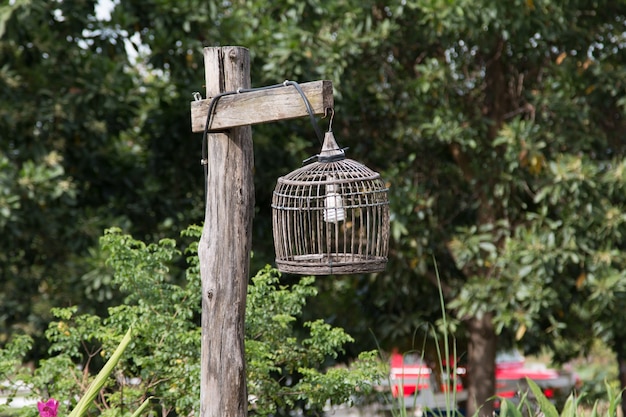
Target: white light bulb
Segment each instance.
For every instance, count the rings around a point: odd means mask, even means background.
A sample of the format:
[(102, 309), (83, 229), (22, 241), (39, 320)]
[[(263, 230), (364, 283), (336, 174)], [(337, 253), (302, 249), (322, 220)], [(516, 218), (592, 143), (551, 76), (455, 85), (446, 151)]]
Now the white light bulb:
[(335, 184), (328, 184), (326, 187), (325, 205), (324, 214), (324, 221), (331, 223), (337, 223), (345, 219), (345, 211), (343, 207), (343, 203), (341, 195), (336, 191)]

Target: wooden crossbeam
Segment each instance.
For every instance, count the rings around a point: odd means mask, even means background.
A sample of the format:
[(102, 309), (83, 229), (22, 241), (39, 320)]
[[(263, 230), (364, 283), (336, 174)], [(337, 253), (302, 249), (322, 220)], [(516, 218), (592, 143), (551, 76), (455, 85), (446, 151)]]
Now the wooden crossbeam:
[[(227, 95), (220, 98), (216, 107), (212, 122), (211, 130), (223, 130), (235, 127), (303, 117), (308, 115), (306, 107), (301, 96), (292, 84), (264, 90), (255, 90), (232, 95)], [(300, 84), (301, 88), (311, 105), (314, 114), (324, 114), (334, 106), (332, 81), (322, 80)], [(192, 132), (197, 133), (204, 131), (211, 98), (191, 102), (191, 116)]]

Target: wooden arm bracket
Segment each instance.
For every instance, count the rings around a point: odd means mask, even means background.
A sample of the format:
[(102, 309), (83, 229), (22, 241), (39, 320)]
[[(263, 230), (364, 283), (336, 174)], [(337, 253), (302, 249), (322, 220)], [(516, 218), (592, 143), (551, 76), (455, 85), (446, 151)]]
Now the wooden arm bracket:
[[(257, 124), (308, 116), (307, 108), (298, 92), (291, 84), (276, 88), (253, 90), (221, 97), (216, 106), (212, 122), (211, 131), (224, 130), (234, 127)], [(302, 90), (309, 101), (314, 113), (326, 115), (334, 106), (332, 81), (322, 80), (299, 84)], [(199, 133), (204, 131), (211, 98), (191, 102), (191, 118), (192, 132)]]

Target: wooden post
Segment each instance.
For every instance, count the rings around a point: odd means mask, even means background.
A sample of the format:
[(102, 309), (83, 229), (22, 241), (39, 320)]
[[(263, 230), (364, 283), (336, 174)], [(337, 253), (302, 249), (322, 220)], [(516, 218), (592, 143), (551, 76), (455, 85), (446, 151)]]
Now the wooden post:
[[(308, 115), (308, 111), (299, 93), (293, 86), (286, 85), (266, 90), (254, 91), (222, 97), (215, 110), (211, 128), (223, 132), (209, 134), (207, 146), (208, 155), (207, 196), (204, 226), (198, 249), (202, 287), (202, 318), (200, 410), (200, 417), (246, 417), (248, 404), (245, 367), (244, 328), (254, 203), (252, 124), (302, 117)], [(192, 132), (203, 132), (211, 98), (220, 93), (250, 88), (250, 63), (249, 52), (246, 48), (229, 46), (204, 48), (206, 89), (207, 99), (191, 102)], [(324, 114), (333, 107), (333, 94), (331, 81), (313, 81), (300, 86), (311, 105), (314, 114)]]
[[(254, 203), (253, 166), (253, 147), (250, 126), (233, 127), (225, 133), (210, 134), (208, 140), (208, 167), (206, 217), (198, 251), (202, 284), (202, 327), (200, 416), (205, 417), (247, 417), (247, 394), (245, 372), (244, 339), (245, 310), (251, 246), (251, 231)], [(222, 92), (250, 87), (250, 65), (249, 50), (239, 47), (204, 48), (206, 88), (207, 98)]]

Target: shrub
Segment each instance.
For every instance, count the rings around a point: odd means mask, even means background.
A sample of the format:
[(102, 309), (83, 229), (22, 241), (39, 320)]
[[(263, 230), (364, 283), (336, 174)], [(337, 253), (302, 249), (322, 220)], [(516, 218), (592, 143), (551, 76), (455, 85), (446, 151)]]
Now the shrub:
[[(27, 382), (36, 396), (42, 399), (53, 397), (60, 401), (59, 415), (67, 415), (129, 328), (133, 328), (133, 337), (126, 351), (90, 408), (92, 415), (113, 416), (129, 414), (152, 396), (151, 411), (163, 415), (198, 415), (200, 374), (200, 281), (196, 242), (185, 250), (188, 264), (183, 284), (177, 284), (172, 269), (173, 262), (181, 253), (172, 239), (161, 240), (158, 244), (146, 244), (111, 228), (101, 239), (101, 247), (109, 255), (107, 263), (112, 270), (114, 286), (126, 294), (125, 304), (109, 309), (107, 317), (81, 314), (77, 307), (53, 309), (56, 320), (49, 325), (46, 336), (51, 343), (48, 358), (40, 362), (33, 373), (19, 368), (16, 359), (24, 354), (29, 340), (19, 338), (0, 352), (0, 378), (18, 375)], [(278, 271), (266, 266), (253, 278), (248, 291), (246, 318), (247, 379), (251, 414), (280, 416), (299, 409), (312, 413), (320, 410), (328, 403), (344, 403), (371, 390), (384, 369), (374, 352), (365, 352), (349, 367), (336, 367), (326, 371), (325, 365), (342, 351), (342, 345), (353, 340), (342, 329), (334, 328), (320, 320), (297, 324), (307, 298), (315, 296), (314, 279), (306, 276), (290, 287), (280, 285)], [(191, 227), (183, 233), (187, 236), (198, 238), (201, 231), (199, 227)], [(23, 416), (37, 416), (35, 407), (21, 410)]]

